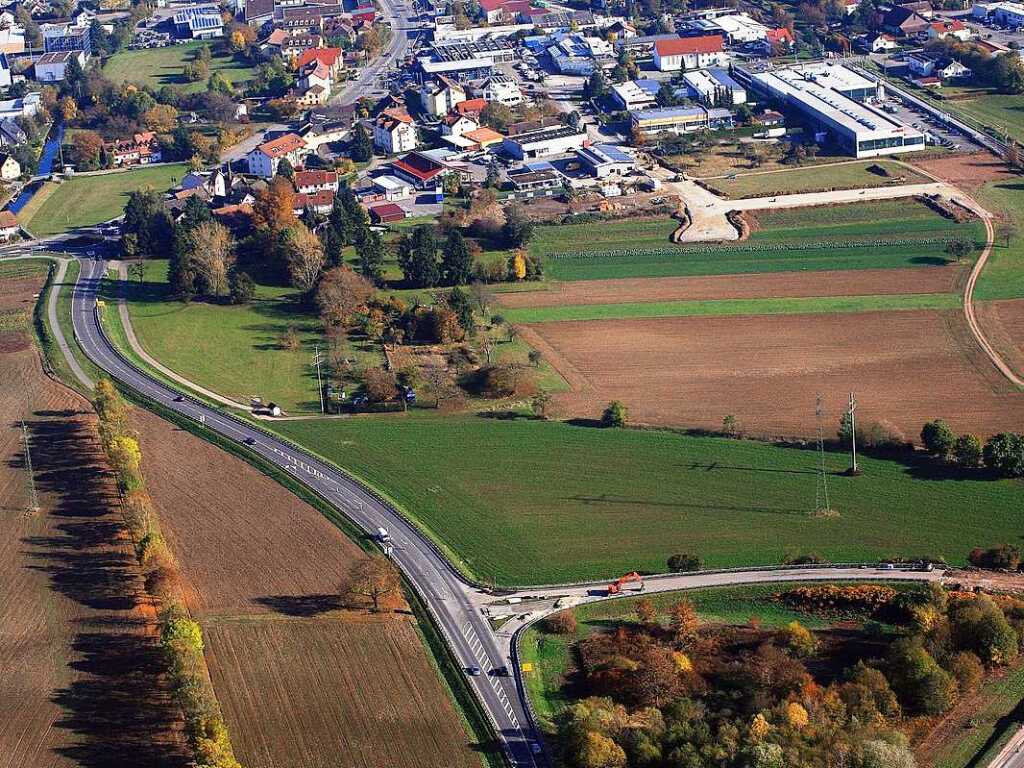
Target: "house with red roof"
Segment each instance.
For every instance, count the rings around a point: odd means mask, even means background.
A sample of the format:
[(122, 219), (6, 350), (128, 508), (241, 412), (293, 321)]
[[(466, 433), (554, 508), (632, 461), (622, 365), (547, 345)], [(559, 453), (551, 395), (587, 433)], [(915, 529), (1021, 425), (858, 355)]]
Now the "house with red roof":
[(654, 64), (659, 71), (673, 71), (697, 69), (726, 64), (727, 58), (724, 49), (724, 38), (719, 35), (704, 35), (695, 37), (664, 39), (656, 40), (654, 48)]
[(763, 49), (766, 56), (779, 55), (783, 55), (791, 51), (797, 42), (793, 34), (786, 26), (773, 29), (769, 28), (766, 32), (763, 42)]
[(329, 214), (334, 206), (335, 191), (328, 189), (318, 191), (309, 193), (298, 193), (294, 196), (293, 207), (294, 212), (299, 215), (307, 209), (311, 209), (319, 214)]
[(135, 165), (142, 165), (160, 162), (162, 158), (162, 152), (156, 134), (150, 130), (145, 132), (135, 133), (131, 139), (119, 140), (105, 145), (105, 150), (111, 159), (115, 167)]
[(251, 151), (247, 156), (249, 172), (263, 178), (272, 178), (276, 173), (281, 160), (286, 159), (294, 166), (300, 165), (302, 160), (308, 152), (304, 139), (293, 133), (288, 133), (260, 145)]
[(330, 72), (332, 79), (337, 78), (344, 68), (343, 50), (339, 48), (311, 48), (302, 52), (295, 60), (294, 69), (301, 72), (312, 63), (323, 64)]
[(930, 40), (944, 39), (948, 37), (954, 38), (960, 41), (966, 41), (972, 38), (972, 31), (961, 21), (955, 19), (949, 20), (934, 21), (929, 25), (927, 35)]
[(467, 99), (454, 105), (454, 111), (458, 114), (468, 116), (474, 118), (478, 118), (480, 114), (487, 105), (487, 101), (482, 98), (475, 98), (471, 99)]
[(371, 221), (376, 224), (381, 224), (404, 220), (407, 216), (406, 211), (396, 204), (389, 202), (367, 208)]
[(304, 170), (296, 172), (294, 179), (294, 184), (298, 192), (304, 194), (312, 194), (328, 190), (333, 192), (337, 192), (339, 185), (338, 173), (334, 171), (322, 170)]
[(396, 160), (391, 163), (395, 176), (412, 184), (418, 189), (432, 188), (438, 185), (441, 179), (449, 170), (445, 164), (421, 152), (412, 152)]

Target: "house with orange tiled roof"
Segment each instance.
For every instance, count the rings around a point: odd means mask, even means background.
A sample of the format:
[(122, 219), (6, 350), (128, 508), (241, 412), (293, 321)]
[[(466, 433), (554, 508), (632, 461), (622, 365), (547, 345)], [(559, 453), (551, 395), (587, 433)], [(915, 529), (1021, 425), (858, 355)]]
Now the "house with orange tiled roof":
[(299, 136), (293, 133), (288, 133), (266, 142), (253, 149), (247, 156), (249, 172), (263, 178), (272, 178), (276, 173), (281, 160), (286, 159), (294, 166), (299, 165), (308, 152), (305, 141)]
[(341, 73), (344, 67), (343, 50), (339, 48), (311, 48), (304, 51), (296, 57), (294, 67), (296, 71), (301, 71), (314, 62), (325, 65), (331, 73), (332, 79), (337, 78)]

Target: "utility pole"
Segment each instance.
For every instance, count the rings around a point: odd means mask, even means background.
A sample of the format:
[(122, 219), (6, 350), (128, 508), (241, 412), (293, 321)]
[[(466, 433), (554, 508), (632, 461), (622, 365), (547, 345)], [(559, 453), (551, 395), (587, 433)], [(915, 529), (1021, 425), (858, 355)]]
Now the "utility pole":
[(321, 376), (321, 357), (319, 352), (318, 345), (314, 345), (315, 359), (315, 363), (317, 371), (318, 387), (321, 409), (321, 413), (324, 414), (325, 410), (323, 387)]
[(817, 445), (818, 459), (818, 469), (816, 481), (816, 492), (815, 515), (826, 515), (830, 513), (830, 507), (825, 459), (823, 421), (824, 413), (822, 397), (820, 393), (816, 397)]
[(858, 469), (856, 447), (856, 428), (855, 413), (857, 405), (855, 395), (851, 392), (849, 396), (849, 408), (848, 412), (850, 416), (851, 442), (852, 466), (851, 474), (858, 474)]
[(29, 504), (28, 511), (34, 513), (39, 511), (39, 506), (37, 493), (34, 478), (34, 471), (31, 456), (30, 444), (28, 431), (24, 421), (22, 418), (21, 425), (29, 484)]

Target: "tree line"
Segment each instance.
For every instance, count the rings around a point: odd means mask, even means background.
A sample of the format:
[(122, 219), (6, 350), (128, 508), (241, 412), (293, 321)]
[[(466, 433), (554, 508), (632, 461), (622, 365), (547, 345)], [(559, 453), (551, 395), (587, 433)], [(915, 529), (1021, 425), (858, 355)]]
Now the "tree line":
[(128, 405), (110, 380), (105, 378), (96, 383), (93, 405), (99, 418), (98, 429), (101, 443), (121, 493), (123, 518), (134, 545), (136, 558), (143, 572), (146, 591), (159, 605), (160, 646), (175, 698), (184, 713), (188, 739), (196, 764), (208, 768), (242, 768), (234, 755), (229, 735), (210, 681), (203, 654), (203, 637), (200, 625), (189, 617), (182, 598), (182, 579), (178, 563), (163, 537), (154, 505), (148, 493), (141, 468), (142, 456), (137, 436), (130, 426)]

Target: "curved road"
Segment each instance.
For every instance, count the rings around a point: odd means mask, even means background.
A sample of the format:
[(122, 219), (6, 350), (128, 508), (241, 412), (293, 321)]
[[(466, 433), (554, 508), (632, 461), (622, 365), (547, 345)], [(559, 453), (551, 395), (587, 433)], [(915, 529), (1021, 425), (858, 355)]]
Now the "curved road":
[[(154, 401), (259, 454), (262, 458), (283, 469), (334, 506), (369, 535), (382, 526), (390, 532), (393, 546), (389, 554), (427, 606), (457, 661), (466, 669), (477, 665), (483, 674), (466, 678), (490, 719), (496, 735), (512, 766), (538, 768), (548, 765), (530, 715), (525, 689), (515, 662), (514, 644), (520, 631), (541, 616), (564, 606), (602, 599), (606, 596), (601, 584), (549, 586), (521, 590), (513, 609), (508, 600), (468, 584), (428, 539), (392, 507), (342, 471), (244, 421), (185, 396), (147, 375), (121, 356), (102, 332), (96, 308), (97, 290), (108, 266), (100, 259), (80, 258), (81, 270), (72, 298), (72, 323), (76, 339), (87, 356), (108, 374)], [(874, 568), (834, 566), (823, 567), (710, 572), (649, 577), (646, 592), (658, 592), (712, 585), (803, 580), (866, 579), (938, 579), (942, 573)], [(487, 615), (513, 612), (517, 614), (497, 633), (492, 629)], [(512, 670), (512, 677), (489, 674), (502, 667)], [(16, 248), (12, 252), (32, 258), (29, 248)], [(50, 319), (55, 328), (55, 298), (51, 298)]]

